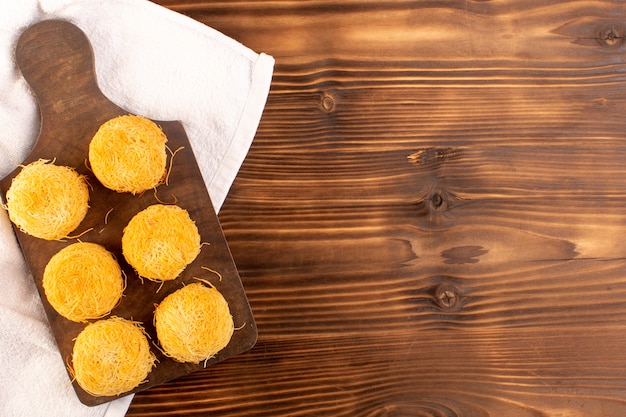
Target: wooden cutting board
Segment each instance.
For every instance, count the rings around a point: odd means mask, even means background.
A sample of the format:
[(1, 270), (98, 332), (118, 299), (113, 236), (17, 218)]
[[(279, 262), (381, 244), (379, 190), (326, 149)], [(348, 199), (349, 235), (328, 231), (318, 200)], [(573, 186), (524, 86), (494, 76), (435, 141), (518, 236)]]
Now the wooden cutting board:
[[(41, 116), (41, 131), (34, 148), (23, 164), (40, 159), (56, 160), (56, 164), (70, 166), (87, 177), (91, 186), (89, 212), (74, 234), (89, 230), (79, 240), (101, 243), (116, 256), (127, 276), (127, 285), (122, 302), (110, 314), (142, 322), (153, 342), (158, 340), (152, 323), (154, 308), (167, 295), (198, 278), (210, 281), (224, 296), (228, 302), (237, 328), (228, 346), (205, 364), (182, 364), (167, 358), (153, 345), (153, 351), (159, 360), (147, 381), (131, 392), (140, 391), (195, 371), (248, 350), (255, 344), (257, 336), (256, 325), (238, 273), (184, 129), (178, 121), (157, 121), (168, 138), (168, 147), (172, 150), (182, 149), (174, 156), (168, 185), (160, 185), (155, 192), (147, 192), (139, 196), (111, 191), (101, 185), (87, 167), (88, 144), (100, 125), (111, 118), (130, 113), (108, 100), (99, 89), (96, 78), (92, 48), (85, 34), (71, 23), (59, 20), (45, 20), (30, 27), (20, 36), (16, 50), (16, 63), (38, 99)], [(146, 280), (141, 281), (124, 259), (121, 249), (122, 229), (136, 213), (160, 200), (177, 204), (187, 210), (199, 229), (203, 244), (200, 256), (175, 280), (161, 284)], [(16, 229), (16, 234), (39, 291), (63, 360), (70, 363), (74, 339), (86, 324), (72, 322), (59, 315), (48, 302), (42, 287), (42, 272), (52, 255), (77, 240), (47, 241), (32, 237)], [(74, 381), (73, 385), (81, 401), (88, 405), (97, 405), (119, 397), (94, 397), (87, 393)], [(5, 201), (12, 179), (22, 168), (17, 168), (0, 182)], [(221, 277), (209, 271), (205, 267), (217, 271)]]

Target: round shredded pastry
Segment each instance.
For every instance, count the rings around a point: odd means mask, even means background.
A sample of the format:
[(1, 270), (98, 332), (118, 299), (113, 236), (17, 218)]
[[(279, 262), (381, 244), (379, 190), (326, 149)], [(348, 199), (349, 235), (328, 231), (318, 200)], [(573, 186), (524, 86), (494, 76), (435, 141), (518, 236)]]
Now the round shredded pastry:
[(165, 178), (167, 157), (166, 146), (167, 138), (158, 125), (149, 119), (134, 115), (123, 115), (109, 120), (102, 125), (92, 139), (89, 146), (89, 161), (93, 172), (96, 177), (105, 187), (120, 192), (140, 193), (158, 186)]
[(48, 160), (41, 159), (24, 166), (13, 180), (6, 194), (6, 205), (11, 221), (25, 233), (35, 237), (47, 240), (59, 240), (65, 238), (81, 224), (89, 208), (89, 191), (85, 178), (70, 167), (56, 165)]
[(163, 281), (175, 279), (197, 256), (200, 252), (201, 243), (198, 229), (186, 210), (174, 205), (155, 204), (149, 207), (135, 215), (124, 229), (122, 239), (122, 246), (123, 254), (129, 264), (137, 271), (138, 275), (155, 281)]
[(139, 323), (131, 321), (118, 317), (112, 317), (108, 319), (97, 321), (86, 326), (77, 337), (73, 348), (71, 374), (85, 391), (94, 396), (114, 396), (130, 391), (145, 381), (153, 367), (156, 359), (155, 355), (150, 351), (150, 346), (145, 331)]
[(234, 326), (227, 302), (219, 291), (213, 287), (208, 287), (200, 283), (192, 283), (167, 296), (156, 308), (154, 318), (155, 325), (159, 342), (165, 354), (177, 361), (182, 362), (198, 363), (214, 356), (228, 344), (234, 332)]
[(84, 242), (78, 242), (64, 248), (52, 256), (45, 268), (43, 276), (43, 286), (46, 297), (52, 306), (59, 314), (68, 319), (77, 322), (84, 322), (90, 319), (100, 318), (108, 314), (120, 302), (124, 289), (124, 280), (120, 266), (112, 254), (99, 244)]

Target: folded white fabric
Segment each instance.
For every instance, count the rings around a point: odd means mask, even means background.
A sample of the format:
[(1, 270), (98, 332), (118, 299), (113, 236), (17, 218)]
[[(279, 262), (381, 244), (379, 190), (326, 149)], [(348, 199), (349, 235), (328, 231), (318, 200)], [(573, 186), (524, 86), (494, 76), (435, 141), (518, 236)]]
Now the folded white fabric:
[[(271, 56), (257, 53), (226, 36), (196, 21), (144, 0), (0, 0), (0, 177), (4, 177), (25, 158), (36, 141), (39, 127), (39, 118), (35, 100), (14, 62), (14, 48), (19, 35), (27, 26), (44, 19), (61, 18), (72, 22), (85, 32), (93, 46), (98, 80), (101, 90), (112, 101), (130, 112), (158, 120), (180, 120), (185, 128), (215, 207), (219, 210), (253, 139), (268, 95), (274, 62)], [(100, 406), (86, 407), (77, 399), (50, 330), (35, 285), (26, 265), (5, 211), (0, 209), (0, 266), (3, 291), (0, 300), (0, 416), (9, 417), (69, 416), (74, 417), (116, 417), (125, 415), (132, 397), (128, 396)]]

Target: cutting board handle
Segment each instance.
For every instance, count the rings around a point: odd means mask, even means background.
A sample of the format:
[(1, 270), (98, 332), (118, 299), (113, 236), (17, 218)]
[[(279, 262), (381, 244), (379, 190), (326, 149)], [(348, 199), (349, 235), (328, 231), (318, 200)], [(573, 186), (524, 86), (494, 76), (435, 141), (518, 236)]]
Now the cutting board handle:
[[(46, 147), (51, 159), (62, 153), (63, 149), (54, 149), (58, 142), (64, 142), (64, 146), (84, 146), (87, 137), (94, 134), (91, 124), (98, 124), (120, 114), (128, 113), (109, 100), (100, 90), (97, 81), (94, 54), (89, 40), (79, 28), (68, 21), (54, 19), (41, 21), (30, 26), (23, 32), (18, 40), (15, 51), (16, 63), (35, 96), (40, 112), (41, 122), (39, 138), (32, 153), (40, 153), (39, 147)], [(34, 158), (30, 157), (25, 162), (29, 162)]]
[(98, 87), (94, 62), (94, 55), (89, 41), (83, 32), (68, 21), (52, 19), (39, 22), (27, 28), (20, 36), (15, 51), (15, 58), (17, 65), (37, 98), (42, 119), (46, 119), (59, 113), (68, 111), (82, 113), (95, 106), (94, 100), (101, 101), (108, 101)]

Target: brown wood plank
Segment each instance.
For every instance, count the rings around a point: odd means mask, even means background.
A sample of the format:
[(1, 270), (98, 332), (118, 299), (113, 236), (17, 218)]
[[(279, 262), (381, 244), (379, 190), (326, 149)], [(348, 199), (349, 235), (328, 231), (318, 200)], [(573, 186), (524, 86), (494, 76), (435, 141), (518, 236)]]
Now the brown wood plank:
[(250, 352), (206, 370), (135, 396), (128, 416), (184, 415), (283, 416), (622, 416), (625, 412), (626, 251), (622, 243), (626, 225), (625, 141), (626, 74), (624, 35), (626, 5), (611, 1), (344, 1), (157, 1), (203, 22), (255, 49), (272, 54), (277, 60), (271, 92), (255, 141), (219, 216), (259, 326), (259, 342)]

